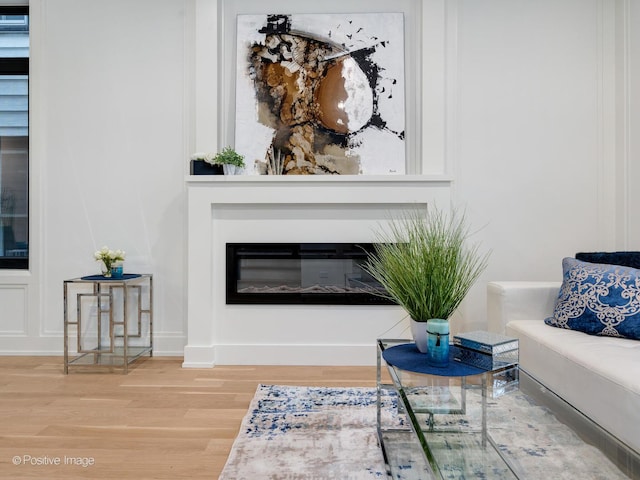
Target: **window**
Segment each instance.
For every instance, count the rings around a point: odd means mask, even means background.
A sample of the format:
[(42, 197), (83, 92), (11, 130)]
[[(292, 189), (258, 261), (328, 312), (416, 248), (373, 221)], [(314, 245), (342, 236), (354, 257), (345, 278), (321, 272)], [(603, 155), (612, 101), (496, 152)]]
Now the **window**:
[(27, 6), (12, 7), (0, 6), (0, 269), (28, 269), (29, 225), (29, 197), (28, 193), (29, 173), (28, 83), (29, 79), (29, 18)]

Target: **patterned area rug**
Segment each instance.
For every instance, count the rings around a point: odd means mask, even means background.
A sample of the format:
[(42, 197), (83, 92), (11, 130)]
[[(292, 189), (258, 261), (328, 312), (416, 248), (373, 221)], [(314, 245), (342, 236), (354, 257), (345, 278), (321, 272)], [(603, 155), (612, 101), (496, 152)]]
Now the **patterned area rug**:
[[(377, 443), (376, 424), (376, 390), (372, 388), (338, 388), (261, 385), (256, 392), (219, 480), (273, 479), (278, 480), (334, 480), (387, 479), (382, 453)], [(513, 421), (519, 408), (533, 408), (522, 401), (524, 396), (518, 394), (507, 400), (514, 403), (505, 413), (503, 422), (511, 426), (495, 433), (498, 447), (512, 456), (516, 466), (533, 473), (528, 478), (609, 480), (626, 478), (599, 451), (584, 443), (569, 429), (551, 419), (548, 410), (538, 407), (539, 423), (519, 425)], [(411, 460), (411, 452), (407, 451), (407, 457), (402, 460), (402, 479), (430, 479), (429, 474)], [(394, 395), (384, 399), (383, 424), (404, 425), (403, 415), (397, 415), (397, 404)], [(491, 480), (496, 476), (463, 474), (453, 469), (442, 474), (447, 478), (483, 478)], [(521, 439), (526, 436), (517, 429), (527, 429), (526, 444)], [(457, 448), (449, 444), (442, 448)]]
[(225, 480), (290, 479), (342, 479), (349, 480), (372, 479), (386, 479), (385, 467), (381, 451), (377, 445), (376, 422), (376, 398), (375, 389), (365, 388), (329, 388), (270, 386), (260, 385), (257, 390), (220, 478)]

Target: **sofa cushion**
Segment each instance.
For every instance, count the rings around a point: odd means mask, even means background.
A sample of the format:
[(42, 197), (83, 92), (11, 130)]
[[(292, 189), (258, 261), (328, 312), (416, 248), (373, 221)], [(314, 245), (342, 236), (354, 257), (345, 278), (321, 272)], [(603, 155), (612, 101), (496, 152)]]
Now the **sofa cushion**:
[(590, 263), (566, 257), (563, 261), (563, 281), (552, 317), (545, 319), (545, 323), (552, 326), (584, 332), (589, 334), (636, 339), (640, 339), (640, 270), (624, 266)]
[(584, 262), (616, 265), (620, 265), (640, 269), (640, 252), (634, 251), (621, 251), (617, 252), (582, 252), (576, 253), (575, 258)]
[(640, 361), (640, 342), (628, 339), (592, 336), (579, 332), (549, 327), (539, 320), (514, 320), (508, 323), (505, 333), (519, 339), (519, 359), (521, 368), (577, 409), (640, 453), (640, 407)]

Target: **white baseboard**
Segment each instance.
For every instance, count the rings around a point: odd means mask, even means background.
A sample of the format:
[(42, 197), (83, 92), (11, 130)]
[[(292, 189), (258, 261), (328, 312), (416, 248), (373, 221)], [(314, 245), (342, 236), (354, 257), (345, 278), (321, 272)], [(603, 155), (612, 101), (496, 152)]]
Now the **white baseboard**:
[(215, 350), (213, 346), (191, 346), (187, 345), (184, 349), (184, 357), (183, 368), (212, 368), (215, 364)]
[[(0, 356), (64, 356), (64, 340), (62, 335), (33, 338), (24, 336), (0, 336)], [(154, 356), (183, 356), (186, 342), (186, 338), (182, 333), (176, 334), (167, 333), (154, 335), (154, 347), (153, 352)], [(70, 349), (75, 348), (75, 340), (70, 339)]]
[(288, 365), (343, 366), (371, 366), (376, 365), (376, 345), (239, 345), (227, 345), (215, 345), (215, 365)]

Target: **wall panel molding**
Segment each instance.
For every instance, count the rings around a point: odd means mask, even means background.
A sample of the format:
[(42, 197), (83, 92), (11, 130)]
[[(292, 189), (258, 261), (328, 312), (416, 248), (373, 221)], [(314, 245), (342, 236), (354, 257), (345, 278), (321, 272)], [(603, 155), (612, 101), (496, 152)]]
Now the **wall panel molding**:
[(635, 243), (632, 236), (632, 226), (637, 225), (637, 219), (632, 218), (632, 203), (630, 195), (631, 187), (634, 183), (631, 177), (633, 171), (632, 164), (632, 117), (633, 106), (632, 75), (632, 63), (633, 41), (631, 28), (633, 14), (631, 0), (616, 0), (615, 5), (615, 27), (616, 31), (615, 44), (616, 57), (615, 62), (615, 83), (616, 95), (615, 99), (616, 113), (616, 178), (615, 182), (616, 202), (615, 210), (616, 230), (616, 241), (615, 248), (620, 250), (635, 249), (639, 248), (640, 238), (636, 237)]
[(616, 61), (617, 57), (616, 44), (616, 7), (614, 3), (604, 0), (597, 0), (596, 4), (598, 25), (596, 42), (597, 68), (596, 76), (597, 88), (598, 136), (597, 141), (598, 177), (599, 181), (598, 190), (598, 221), (601, 226), (599, 243), (610, 249), (616, 249), (617, 216), (612, 214), (619, 203), (616, 197), (618, 154), (618, 144), (617, 131), (619, 131), (616, 95)]
[(0, 286), (0, 304), (2, 307), (2, 320), (0, 323), (0, 337), (5, 336), (26, 336), (28, 333), (28, 317), (29, 313), (28, 294), (28, 286), (23, 284), (2, 283)]

